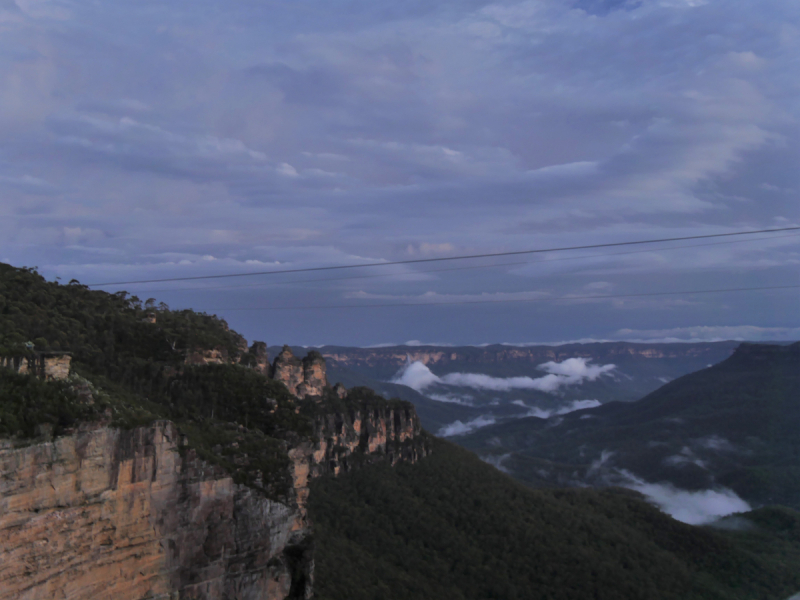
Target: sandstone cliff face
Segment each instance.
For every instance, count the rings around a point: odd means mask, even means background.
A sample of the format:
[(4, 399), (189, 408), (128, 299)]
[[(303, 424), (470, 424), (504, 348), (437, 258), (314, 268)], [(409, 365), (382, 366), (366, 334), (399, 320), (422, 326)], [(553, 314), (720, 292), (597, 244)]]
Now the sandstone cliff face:
[(254, 357), (254, 369), (265, 376), (269, 376), (270, 368), (266, 343), (258, 341), (255, 341), (249, 349), (249, 354)]
[(88, 425), (73, 435), (20, 448), (0, 439), (0, 598), (19, 600), (67, 599), (262, 600), (311, 597), (313, 577), (311, 530), (306, 511), (309, 481), (315, 477), (347, 471), (365, 463), (386, 460), (393, 464), (401, 460), (415, 461), (429, 452), (416, 415), (410, 404), (390, 403), (378, 407), (356, 401), (345, 410), (317, 416), (314, 441), (298, 439), (288, 450), (293, 489), (289, 497), (280, 503), (234, 482), (228, 473), (197, 458), (185, 444), (175, 425), (165, 420), (127, 432), (99, 424)]
[(301, 398), (308, 396), (321, 396), (327, 383), (325, 359), (317, 352), (313, 351), (301, 360), (294, 355), (288, 346), (284, 346), (283, 349), (275, 359), (272, 370), (272, 377), (284, 383), (292, 394)]
[(151, 426), (127, 431), (98, 426), (58, 440), (15, 449), (6, 441), (0, 452), (0, 597), (24, 600), (114, 598), (118, 600), (149, 598), (212, 599), (301, 598), (309, 596), (312, 571), (307, 528), (295, 527), (302, 514), (298, 508), (267, 499), (236, 483), (224, 472), (197, 459), (192, 452), (179, 453), (179, 436), (174, 424), (159, 421)]
[[(430, 347), (348, 348), (322, 349), (323, 356), (339, 366), (352, 367), (365, 366), (372, 367), (384, 365), (399, 368), (409, 361), (419, 361), (426, 365), (437, 365), (446, 366), (451, 363), (492, 364), (510, 362), (522, 362), (537, 365), (547, 361), (561, 361), (575, 356), (610, 362), (621, 356), (634, 356), (649, 359), (677, 359), (689, 357), (716, 356), (720, 351), (718, 343), (674, 344), (637, 344), (620, 342), (603, 344), (566, 344), (559, 346), (543, 346), (519, 347), (495, 345), (484, 348), (473, 347), (446, 349)], [(730, 347), (721, 353), (729, 356), (736, 344), (727, 343)]]
[(366, 462), (386, 460), (393, 465), (400, 461), (415, 462), (426, 455), (429, 450), (422, 437), (422, 429), (418, 418), (412, 407), (405, 403), (377, 407), (367, 404), (357, 405), (345, 411), (332, 412), (317, 418), (315, 427), (317, 440), (312, 453), (312, 475), (337, 474), (356, 468)]
[(227, 354), (223, 349), (197, 349), (187, 353), (185, 361), (186, 364), (198, 365), (207, 364), (223, 364), (228, 362)]
[(64, 352), (36, 352), (29, 356), (24, 356), (0, 357), (0, 368), (6, 368), (21, 374), (29, 374), (46, 379), (65, 380), (68, 376), (70, 371), (71, 359), (71, 354)]
[(294, 355), (288, 346), (284, 346), (283, 350), (279, 353), (274, 362), (272, 369), (272, 376), (275, 380), (282, 381), (293, 395), (297, 395), (297, 388), (303, 381), (303, 365), (301, 360)]

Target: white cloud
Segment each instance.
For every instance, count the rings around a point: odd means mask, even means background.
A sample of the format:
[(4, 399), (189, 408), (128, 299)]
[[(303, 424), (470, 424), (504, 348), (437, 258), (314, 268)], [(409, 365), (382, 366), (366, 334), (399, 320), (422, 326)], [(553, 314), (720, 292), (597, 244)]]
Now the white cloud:
[(666, 483), (648, 483), (626, 471), (620, 472), (628, 479), (624, 486), (642, 493), (654, 504), (677, 520), (690, 524), (696, 525), (705, 524), (727, 515), (751, 510), (750, 505), (731, 490), (726, 488), (692, 491), (683, 490)]
[(596, 381), (602, 374), (607, 374), (615, 369), (615, 365), (590, 365), (587, 358), (570, 358), (559, 363), (551, 361), (538, 366), (537, 368), (550, 373), (542, 377), (534, 378), (523, 376), (519, 377), (499, 378), (481, 374), (465, 373), (452, 373), (443, 376), (440, 380), (444, 384), (498, 391), (509, 391), (515, 389), (532, 389), (550, 393), (555, 392), (563, 386), (576, 385), (587, 381)]
[(441, 382), (441, 379), (430, 371), (426, 365), (419, 361), (414, 361), (407, 364), (401, 370), (390, 382), (393, 383), (405, 385), (420, 392), (434, 384)]
[(468, 406), (472, 406), (471, 397), (467, 396), (458, 396), (450, 394), (443, 394), (427, 393), (425, 397), (441, 402), (458, 404)]
[(764, 327), (752, 325), (736, 325), (732, 326), (696, 326), (665, 329), (640, 330), (636, 329), (621, 329), (616, 331), (613, 337), (627, 341), (649, 343), (707, 342), (730, 340), (753, 341), (794, 341), (800, 339), (800, 327)]
[(530, 389), (553, 393), (563, 386), (575, 385), (587, 381), (594, 381), (602, 375), (607, 374), (615, 369), (615, 365), (590, 365), (587, 358), (570, 358), (559, 363), (552, 361), (540, 365), (536, 368), (550, 373), (542, 377), (536, 378), (525, 376), (502, 378), (476, 373), (452, 373), (439, 377), (432, 373), (428, 367), (419, 361), (409, 362), (391, 381), (421, 391), (436, 384), (464, 387), (482, 390), (507, 391), (518, 389)]
[[(575, 400), (570, 402), (555, 409), (541, 409), (537, 407), (528, 407), (523, 401), (514, 401), (513, 403), (528, 409), (528, 411), (524, 416), (529, 416), (547, 419), (553, 416), (564, 415), (572, 412), (602, 406), (600, 401), (593, 399), (587, 399), (585, 400)], [(584, 415), (585, 418), (591, 415)]]
[(468, 434), (480, 428), (495, 424), (497, 420), (491, 415), (482, 415), (465, 423), (459, 420), (453, 422), (440, 428), (436, 435), (442, 437), (450, 437)]
[(503, 466), (503, 462), (508, 459), (512, 455), (509, 453), (498, 456), (496, 455), (487, 455), (480, 457), (483, 461), (493, 466), (497, 469), (504, 473), (508, 474), (511, 472), (507, 467)]
[(694, 440), (696, 444), (703, 448), (719, 452), (736, 452), (736, 447), (728, 440), (717, 435), (712, 435), (707, 437)]
[(708, 468), (705, 461), (696, 456), (694, 452), (688, 447), (684, 447), (678, 454), (670, 456), (664, 459), (664, 464), (668, 466), (678, 467), (689, 464), (692, 464), (701, 468), (706, 469)]

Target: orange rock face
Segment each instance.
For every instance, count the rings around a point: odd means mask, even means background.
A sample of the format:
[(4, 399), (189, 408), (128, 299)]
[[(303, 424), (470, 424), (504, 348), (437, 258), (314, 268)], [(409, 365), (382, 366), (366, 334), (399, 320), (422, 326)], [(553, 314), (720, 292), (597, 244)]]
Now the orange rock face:
[(226, 472), (197, 458), (193, 450), (181, 447), (181, 436), (173, 423), (165, 421), (127, 431), (89, 423), (75, 434), (18, 448), (12, 441), (0, 440), (0, 597), (4, 600), (141, 600), (271, 600), (312, 597), (313, 561), (307, 506), (310, 480), (326, 474), (335, 475), (372, 462), (416, 461), (429, 451), (417, 416), (411, 404), (352, 400), (348, 410), (318, 416), (313, 439), (297, 440), (288, 453), (293, 492), (284, 502), (273, 501), (246, 486), (235, 484)]
[(308, 532), (298, 507), (271, 501), (234, 482), (224, 472), (195, 458), (192, 452), (179, 453), (177, 430), (170, 422), (159, 422), (151, 426), (128, 431), (100, 427), (45, 443), (15, 449), (5, 441), (0, 449), (0, 597), (17, 600), (113, 598), (119, 600), (147, 598), (194, 599), (250, 598), (281, 599), (288, 596), (294, 581), (293, 597), (309, 595), (313, 565), (306, 542)]
[(309, 396), (321, 396), (327, 383), (325, 359), (318, 353), (313, 351), (301, 360), (294, 355), (287, 345), (275, 359), (272, 370), (272, 376), (275, 380), (282, 381), (287, 387), (290, 393), (301, 398)]

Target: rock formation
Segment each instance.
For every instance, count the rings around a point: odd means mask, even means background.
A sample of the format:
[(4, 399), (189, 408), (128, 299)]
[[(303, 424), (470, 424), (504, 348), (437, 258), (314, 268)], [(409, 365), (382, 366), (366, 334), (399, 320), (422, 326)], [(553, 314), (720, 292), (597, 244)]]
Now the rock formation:
[(18, 600), (113, 598), (117, 600), (160, 599), (202, 600), (311, 598), (314, 567), (310, 530), (305, 508), (310, 479), (325, 474), (338, 474), (366, 462), (416, 460), (428, 452), (414, 408), (405, 403), (372, 404), (356, 399), (350, 412), (320, 415), (315, 422), (316, 441), (302, 440), (288, 449), (293, 492), (280, 503), (234, 481), (226, 472), (197, 458), (172, 422), (162, 421), (125, 432), (102, 424), (87, 425), (72, 435), (19, 448), (0, 439), (0, 565), (0, 597)]
[(187, 353), (185, 361), (186, 364), (196, 365), (209, 364), (222, 364), (228, 362), (227, 353), (220, 349), (213, 348), (211, 349), (196, 349)]
[(249, 347), (249, 353), (253, 358), (254, 363), (253, 368), (267, 377), (270, 372), (269, 360), (267, 350), (267, 346), (265, 342), (256, 341)]
[(347, 390), (343, 384), (339, 382), (334, 385), (333, 391), (336, 396), (341, 399), (345, 398), (347, 395)]
[(146, 598), (216, 599), (229, 598), (308, 598), (312, 569), (307, 540), (308, 530), (295, 524), (303, 521), (300, 509), (267, 499), (234, 482), (224, 471), (202, 462), (191, 451), (180, 453), (178, 432), (171, 422), (159, 422), (127, 432), (100, 426), (50, 442), (16, 449), (6, 442), (0, 450), (0, 533), (0, 589), (3, 597), (22, 600), (114, 598), (118, 600)]
[(294, 356), (289, 346), (284, 346), (274, 361), (272, 369), (272, 377), (284, 383), (292, 394), (301, 398), (309, 396), (321, 396), (327, 384), (326, 367), (324, 358), (317, 351), (311, 351), (301, 360)]
[(71, 363), (71, 355), (66, 352), (34, 352), (26, 356), (0, 357), (0, 367), (8, 368), (21, 374), (31, 374), (44, 379), (53, 379), (62, 380), (67, 378), (69, 374)]

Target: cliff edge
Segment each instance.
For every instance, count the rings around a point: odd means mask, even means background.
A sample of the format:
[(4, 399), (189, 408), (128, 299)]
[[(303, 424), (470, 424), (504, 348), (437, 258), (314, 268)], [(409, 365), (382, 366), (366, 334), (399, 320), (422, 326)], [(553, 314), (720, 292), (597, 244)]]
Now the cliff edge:
[(291, 489), (281, 501), (269, 498), (256, 489), (236, 482), (227, 470), (199, 458), (175, 424), (166, 420), (125, 431), (102, 423), (86, 424), (71, 435), (21, 446), (7, 439), (0, 443), (0, 598), (23, 600), (112, 598), (116, 600), (161, 599), (230, 600), (311, 598), (313, 586), (313, 536), (306, 509), (310, 479), (347, 471), (367, 462), (417, 461), (430, 450), (411, 405), (394, 402), (372, 402), (356, 393), (353, 401), (317, 409), (312, 438), (299, 438), (287, 450)]

